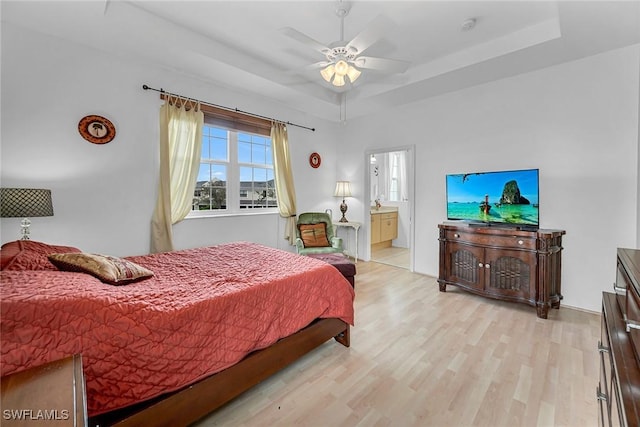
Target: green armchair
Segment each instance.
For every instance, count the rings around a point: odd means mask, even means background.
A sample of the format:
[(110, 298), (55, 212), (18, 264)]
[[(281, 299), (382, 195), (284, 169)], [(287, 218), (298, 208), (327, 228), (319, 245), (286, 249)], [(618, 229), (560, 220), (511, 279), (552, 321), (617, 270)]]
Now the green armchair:
[[(296, 246), (298, 254), (304, 255), (309, 254), (336, 253), (343, 253), (343, 246), (342, 239), (336, 236), (331, 218), (328, 213), (314, 212), (300, 214), (297, 221), (296, 232)], [(323, 227), (317, 225), (325, 223)]]

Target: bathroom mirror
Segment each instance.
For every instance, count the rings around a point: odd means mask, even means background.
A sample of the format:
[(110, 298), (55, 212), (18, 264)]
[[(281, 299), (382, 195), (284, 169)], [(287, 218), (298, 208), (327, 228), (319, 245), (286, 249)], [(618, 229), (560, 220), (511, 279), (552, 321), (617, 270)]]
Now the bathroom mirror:
[(369, 197), (367, 228), (368, 254), (371, 261), (378, 262), (412, 270), (413, 266), (413, 228), (412, 219), (413, 205), (412, 200), (414, 175), (413, 166), (413, 146), (391, 148), (367, 151), (365, 155), (367, 188), (365, 192)]
[(407, 162), (407, 150), (389, 152), (373, 153), (370, 156), (370, 206), (375, 206), (377, 201), (381, 204), (388, 202), (404, 202), (408, 201)]

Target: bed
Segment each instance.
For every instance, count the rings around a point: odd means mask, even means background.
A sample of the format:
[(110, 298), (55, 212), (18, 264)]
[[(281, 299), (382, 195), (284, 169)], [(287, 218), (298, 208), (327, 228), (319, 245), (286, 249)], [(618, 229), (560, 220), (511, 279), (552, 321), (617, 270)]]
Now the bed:
[(3, 244), (0, 295), (0, 367), (2, 376), (75, 354), (81, 354), (86, 384), (88, 413), (91, 424), (154, 425), (185, 425), (200, 418), (262, 380), (333, 337), (349, 347), (349, 327), (354, 321), (352, 285), (333, 267), (322, 261), (248, 242), (239, 242), (159, 254), (121, 258), (107, 257), (105, 263), (116, 272), (95, 267), (96, 261), (76, 248), (50, 245), (39, 242)]

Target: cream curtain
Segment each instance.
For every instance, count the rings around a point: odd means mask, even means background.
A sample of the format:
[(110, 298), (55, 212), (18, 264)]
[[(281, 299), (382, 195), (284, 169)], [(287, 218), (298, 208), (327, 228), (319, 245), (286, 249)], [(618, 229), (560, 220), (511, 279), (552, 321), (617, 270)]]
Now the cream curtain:
[(171, 251), (173, 247), (172, 225), (182, 220), (190, 212), (201, 158), (202, 132), (204, 117), (199, 104), (173, 97), (168, 97), (160, 110), (160, 178), (157, 202), (151, 224), (151, 253)]
[(284, 238), (288, 240), (291, 246), (295, 244), (296, 232), (296, 197), (290, 158), (287, 129), (283, 123), (273, 123), (271, 130), (271, 140), (273, 155), (276, 192), (280, 216), (286, 219)]

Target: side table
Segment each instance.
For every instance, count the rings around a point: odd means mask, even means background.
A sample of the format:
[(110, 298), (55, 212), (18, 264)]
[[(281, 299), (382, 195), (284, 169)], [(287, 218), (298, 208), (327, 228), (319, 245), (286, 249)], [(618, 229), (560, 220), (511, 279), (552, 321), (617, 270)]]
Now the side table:
[(334, 220), (333, 222), (333, 226), (336, 227), (349, 227), (354, 229), (355, 237), (355, 247), (354, 260), (357, 264), (358, 258), (358, 231), (362, 224), (358, 222), (351, 222), (353, 221), (345, 222), (341, 222), (338, 220)]

